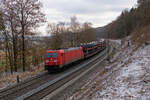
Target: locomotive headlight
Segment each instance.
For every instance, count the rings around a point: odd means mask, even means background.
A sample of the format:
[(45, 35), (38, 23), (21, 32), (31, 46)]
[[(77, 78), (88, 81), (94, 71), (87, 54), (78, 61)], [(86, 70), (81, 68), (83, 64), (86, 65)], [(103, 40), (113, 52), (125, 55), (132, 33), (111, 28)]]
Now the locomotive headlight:
[(54, 60), (54, 62), (57, 62), (57, 60)]
[(50, 60), (46, 60), (46, 63), (50, 62), (48, 61)]

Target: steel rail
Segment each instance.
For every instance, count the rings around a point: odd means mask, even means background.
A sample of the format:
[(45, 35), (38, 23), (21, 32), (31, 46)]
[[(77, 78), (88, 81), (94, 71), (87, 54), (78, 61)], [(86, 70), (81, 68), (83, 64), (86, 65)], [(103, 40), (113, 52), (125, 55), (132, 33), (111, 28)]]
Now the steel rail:
[[(37, 81), (35, 80), (39, 79), (47, 74), (45, 71), (44, 73), (42, 73), (31, 78), (24, 81), (21, 81), (21, 82), (10, 87), (4, 89), (0, 91), (0, 99), (3, 98), (3, 97), (8, 95), (14, 92), (15, 92), (16, 87), (18, 91), (19, 90), (28, 86), (28, 84), (34, 82), (32, 83), (36, 83), (33, 81)], [(3, 95), (4, 94), (6, 95)]]

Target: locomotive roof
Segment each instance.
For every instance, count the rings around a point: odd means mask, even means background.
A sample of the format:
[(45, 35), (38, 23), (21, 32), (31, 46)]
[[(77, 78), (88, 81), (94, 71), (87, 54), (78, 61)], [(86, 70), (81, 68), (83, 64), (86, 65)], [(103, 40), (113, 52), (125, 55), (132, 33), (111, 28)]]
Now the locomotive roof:
[(65, 51), (70, 51), (79, 49), (81, 47), (71, 47), (73, 48), (62, 49)]
[(47, 50), (47, 52), (51, 52), (62, 51), (62, 50), (67, 51), (76, 50), (80, 48), (81, 47), (74, 47), (70, 48), (65, 48), (54, 50)]

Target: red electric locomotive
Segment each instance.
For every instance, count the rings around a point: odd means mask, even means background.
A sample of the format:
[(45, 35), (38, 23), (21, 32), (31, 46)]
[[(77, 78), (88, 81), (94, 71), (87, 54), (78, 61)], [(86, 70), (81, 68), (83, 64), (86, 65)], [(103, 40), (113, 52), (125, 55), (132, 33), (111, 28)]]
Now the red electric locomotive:
[(73, 48), (66, 49), (54, 50), (48, 50), (46, 51), (45, 60), (45, 69), (49, 71), (52, 71), (62, 68), (62, 67), (71, 63), (79, 60), (84, 58), (83, 50), (82, 47), (77, 47)]

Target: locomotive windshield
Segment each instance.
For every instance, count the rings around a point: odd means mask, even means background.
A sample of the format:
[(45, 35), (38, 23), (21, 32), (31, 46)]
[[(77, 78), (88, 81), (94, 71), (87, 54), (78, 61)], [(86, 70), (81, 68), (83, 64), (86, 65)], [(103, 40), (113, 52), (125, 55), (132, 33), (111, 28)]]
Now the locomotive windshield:
[(56, 58), (58, 56), (57, 53), (48, 53), (47, 55), (46, 53), (46, 58)]

